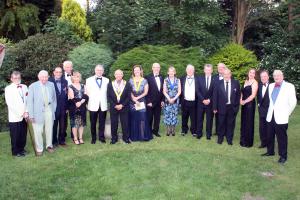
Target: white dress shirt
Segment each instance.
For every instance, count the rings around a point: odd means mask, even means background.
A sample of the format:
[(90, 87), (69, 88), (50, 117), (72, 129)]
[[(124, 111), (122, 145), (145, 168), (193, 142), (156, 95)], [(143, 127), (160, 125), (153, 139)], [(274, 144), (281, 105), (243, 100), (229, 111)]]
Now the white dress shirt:
[(268, 83), (265, 84), (267, 85), (262, 85), (262, 98), (263, 98), (267, 89), (268, 85)]
[(223, 80), (223, 76), (219, 74), (219, 80)]
[(159, 92), (161, 88), (160, 89), (161, 85), (161, 84), (159, 76), (155, 77), (155, 79)]
[[(228, 100), (226, 104), (231, 104), (231, 100), (230, 102), (231, 98), (231, 80), (228, 80), (228, 89), (227, 94), (228, 92), (227, 96), (228, 94)], [(224, 79), (224, 86), (226, 92), (226, 82)]]
[(67, 79), (68, 85), (69, 87), (72, 83), (71, 78), (71, 76), (68, 76), (68, 73), (67, 75), (66, 71), (64, 75), (66, 81)]
[(191, 78), (190, 80), (188, 76), (186, 78), (185, 84), (184, 88), (185, 86), (184, 93), (184, 99), (188, 101), (195, 101), (195, 80), (194, 76), (190, 77)]

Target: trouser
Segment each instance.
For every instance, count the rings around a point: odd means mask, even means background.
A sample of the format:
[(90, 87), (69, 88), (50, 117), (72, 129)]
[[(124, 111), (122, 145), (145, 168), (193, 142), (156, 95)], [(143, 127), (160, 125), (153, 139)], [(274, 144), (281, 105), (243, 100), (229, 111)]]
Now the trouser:
[(226, 113), (224, 114), (220, 114), (219, 112), (218, 119), (218, 143), (222, 143), (225, 135), (228, 144), (232, 144), (233, 137), (234, 133), (235, 125), (236, 114), (234, 112), (232, 105), (226, 105)]
[(159, 103), (153, 107), (151, 107), (147, 106), (147, 111), (150, 127), (152, 134), (157, 134), (159, 131), (160, 120), (161, 114), (161, 104)]
[(266, 117), (260, 117), (259, 120), (259, 132), (261, 144), (261, 146), (267, 146), (268, 142), (268, 128), (267, 124)]
[(128, 126), (128, 115), (129, 115), (127, 111), (123, 112), (110, 112), (111, 126), (112, 141), (118, 141), (118, 136), (117, 132), (118, 128), (118, 123), (120, 117), (120, 121), (122, 129), (123, 141), (128, 141), (129, 137)]
[(96, 141), (96, 129), (97, 119), (99, 120), (98, 131), (99, 140), (105, 140), (104, 132), (105, 126), (106, 115), (107, 111), (101, 111), (100, 107), (98, 111), (90, 111), (90, 120), (91, 128), (90, 126), (91, 131), (92, 141)]
[(188, 129), (188, 120), (190, 117), (191, 123), (190, 130), (192, 134), (196, 134), (196, 101), (190, 101), (182, 100), (184, 101), (182, 105), (182, 133), (187, 133)]
[(46, 143), (46, 148), (51, 147), (52, 147), (52, 140), (53, 132), (52, 134), (53, 125), (52, 112), (50, 111), (46, 111), (44, 114), (44, 122), (40, 123), (32, 123), (34, 134), (36, 148), (37, 152), (43, 152), (43, 132), (45, 133)]
[(201, 137), (203, 134), (203, 130), (204, 114), (206, 115), (206, 135), (208, 138), (211, 137), (212, 133), (213, 117), (213, 111), (211, 107), (209, 106), (200, 106), (199, 104), (197, 111), (197, 135)]
[[(53, 126), (53, 136), (52, 143), (55, 144), (61, 144), (65, 143), (65, 132), (66, 128), (65, 119), (65, 114), (61, 113), (54, 121)], [(58, 129), (58, 133), (57, 135), (57, 131)]]
[(12, 155), (16, 155), (23, 152), (26, 144), (27, 132), (27, 125), (25, 119), (21, 120), (23, 121), (17, 122), (9, 122), (10, 135), (11, 139), (11, 145)]

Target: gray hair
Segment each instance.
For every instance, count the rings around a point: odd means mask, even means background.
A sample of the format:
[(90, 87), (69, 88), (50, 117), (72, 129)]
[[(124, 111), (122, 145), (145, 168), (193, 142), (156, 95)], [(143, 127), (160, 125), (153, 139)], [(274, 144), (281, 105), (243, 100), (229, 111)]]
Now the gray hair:
[(280, 70), (274, 70), (273, 75), (273, 76), (276, 75), (283, 75), (283, 72)]
[(48, 72), (46, 70), (42, 70), (38, 73), (38, 77), (45, 75), (45, 76), (49, 76)]
[(72, 61), (68, 60), (67, 60), (63, 62), (63, 67), (65, 67), (67, 65), (72, 65), (73, 67), (73, 65)]
[(213, 68), (213, 65), (211, 64), (205, 64), (204, 67), (204, 68), (208, 67), (206, 68)]
[(11, 73), (11, 77), (16, 76), (21, 76), (21, 73), (18, 71), (14, 71)]
[(104, 71), (104, 66), (101, 64), (97, 64), (95, 67), (95, 69), (98, 67), (102, 68)]
[(194, 70), (195, 70), (195, 68), (192, 64), (188, 64), (186, 68), (186, 69), (191, 68)]

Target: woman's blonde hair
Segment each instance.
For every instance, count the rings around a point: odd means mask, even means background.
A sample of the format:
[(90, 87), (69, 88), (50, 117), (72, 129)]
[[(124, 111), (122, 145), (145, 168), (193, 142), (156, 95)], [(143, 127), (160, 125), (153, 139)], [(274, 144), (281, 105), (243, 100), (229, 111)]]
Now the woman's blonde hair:
[(75, 76), (79, 77), (79, 83), (81, 80), (81, 76), (80, 72), (76, 71), (74, 71), (72, 76), (71, 77), (72, 84), (74, 81), (73, 77)]

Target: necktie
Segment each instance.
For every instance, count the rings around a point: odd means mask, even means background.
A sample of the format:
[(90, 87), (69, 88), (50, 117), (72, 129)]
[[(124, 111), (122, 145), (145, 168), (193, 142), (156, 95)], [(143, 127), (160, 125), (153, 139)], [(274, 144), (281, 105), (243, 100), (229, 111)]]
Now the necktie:
[(230, 82), (226, 81), (226, 85), (225, 89), (227, 100), (227, 102), (229, 102), (229, 98), (228, 91), (229, 87), (228, 89), (229, 83)]
[(49, 105), (48, 96), (47, 88), (44, 84), (42, 87), (42, 91), (44, 99), (44, 103), (45, 107)]
[(207, 75), (206, 80), (206, 89), (209, 90), (209, 77)]

